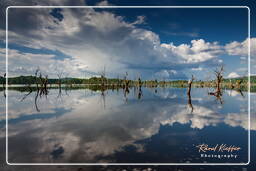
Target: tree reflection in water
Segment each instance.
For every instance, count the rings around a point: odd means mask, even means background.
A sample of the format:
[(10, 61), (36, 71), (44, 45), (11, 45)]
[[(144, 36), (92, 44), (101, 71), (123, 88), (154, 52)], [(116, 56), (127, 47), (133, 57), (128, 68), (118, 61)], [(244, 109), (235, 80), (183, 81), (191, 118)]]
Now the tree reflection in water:
[[(10, 106), (10, 133), (15, 136), (10, 137), (10, 143), (12, 147), (17, 146), (17, 143), (22, 143), (26, 141), (32, 141), (36, 138), (35, 144), (29, 152), (24, 152), (21, 150), (26, 148), (22, 147), (19, 153), (13, 149), (12, 154), (19, 156), (26, 153), (25, 159), (28, 161), (32, 160), (29, 155), (35, 155), (39, 151), (35, 149), (39, 147), (42, 152), (38, 161), (62, 162), (71, 160), (76, 161), (86, 159), (85, 162), (98, 162), (101, 157), (110, 156), (125, 150), (127, 146), (134, 148), (139, 155), (144, 153), (149, 155), (147, 146), (143, 144), (137, 143), (142, 141), (147, 144), (155, 137), (155, 143), (162, 141), (161, 137), (166, 143), (165, 149), (176, 149), (180, 153), (175, 143), (183, 144), (187, 148), (184, 139), (191, 135), (191, 141), (197, 143), (195, 134), (189, 134), (192, 132), (199, 132), (209, 128), (219, 130), (218, 126), (227, 125), (231, 128), (239, 127), (246, 128), (246, 122), (247, 117), (246, 112), (240, 113), (241, 105), (233, 105), (240, 103), (246, 108), (246, 99), (241, 98), (238, 92), (224, 90), (222, 98), (226, 101), (223, 108), (217, 108), (219, 105), (215, 102), (215, 98), (208, 98), (206, 89), (199, 88), (191, 90), (191, 96), (183, 96), (187, 93), (185, 88), (168, 88), (162, 89), (160, 86), (156, 95), (154, 92), (155, 87), (131, 87), (135, 93), (131, 93), (127, 96), (129, 103), (126, 103), (121, 99), (126, 95), (120, 92), (118, 95), (118, 89), (108, 88), (103, 89), (99, 86), (95, 87), (78, 88), (78, 87), (66, 88), (70, 92), (68, 97), (63, 93), (61, 101), (55, 101), (59, 91), (57, 87), (48, 89), (47, 99), (35, 88), (31, 90), (22, 88), (19, 89), (25, 97), (22, 103), (16, 98), (20, 96), (16, 91), (10, 90), (9, 96)], [(182, 132), (174, 126), (178, 124), (188, 128)], [(99, 98), (107, 103), (103, 106), (99, 106)], [(165, 134), (161, 131), (163, 127), (168, 127), (168, 132)], [(81, 158), (77, 158), (71, 155), (78, 153)], [(162, 149), (155, 149), (159, 153)], [(21, 161), (24, 159), (20, 158), (16, 161)], [(189, 156), (192, 153), (186, 152)], [(32, 131), (28, 133), (28, 128)], [(187, 110), (188, 106), (191, 110)], [(29, 106), (31, 103), (33, 107)]]
[[(23, 101), (29, 96), (35, 92), (34, 100), (34, 104), (36, 111), (40, 112), (40, 109), (38, 105), (38, 100), (43, 97), (47, 98), (48, 94), (49, 94), (49, 90), (54, 89), (58, 89), (57, 98), (61, 99), (63, 95), (62, 92), (62, 88), (56, 87), (58, 88), (52, 87), (50, 87), (46, 89), (45, 88), (27, 87), (11, 87), (8, 89), (15, 90), (22, 92), (26, 92), (23, 96), (20, 101), (22, 102)], [(65, 89), (66, 94), (64, 95), (69, 96), (68, 91), (73, 91), (71, 90), (80, 89), (89, 90), (91, 93), (99, 91), (100, 93), (101, 100), (103, 103), (103, 107), (105, 110), (106, 106), (106, 95), (109, 90), (112, 90), (112, 92), (116, 91), (118, 96), (120, 87), (116, 87), (110, 86), (111, 87), (106, 86), (103, 88), (100, 86), (74, 87), (76, 86), (70, 87), (66, 86)], [(141, 100), (143, 96), (143, 84), (139, 84), (138, 86), (129, 87), (122, 87), (123, 91), (123, 96), (125, 100), (125, 102), (128, 102), (128, 96), (130, 93), (130, 88), (133, 88), (134, 93), (132, 94), (139, 100)], [(239, 94), (244, 98), (245, 96), (241, 89), (237, 90), (233, 89), (235, 90), (226, 90), (222, 91), (222, 93), (217, 95), (215, 94), (212, 96), (216, 97), (216, 101), (220, 102), (220, 104), (221, 104), (225, 103), (222, 97), (223, 96), (223, 92), (228, 91), (233, 92), (237, 92), (237, 94)], [(187, 93), (187, 104), (190, 109), (192, 114), (194, 110), (194, 107), (192, 103), (192, 95), (189, 93)], [(165, 92), (166, 87), (159, 87), (161, 90), (161, 92)], [(1, 89), (3, 92), (5, 98), (5, 89)], [(144, 87), (146, 89), (151, 89), (153, 88), (149, 87), (150, 88)], [(209, 92), (207, 94), (211, 95)], [(155, 86), (153, 89), (156, 89)]]

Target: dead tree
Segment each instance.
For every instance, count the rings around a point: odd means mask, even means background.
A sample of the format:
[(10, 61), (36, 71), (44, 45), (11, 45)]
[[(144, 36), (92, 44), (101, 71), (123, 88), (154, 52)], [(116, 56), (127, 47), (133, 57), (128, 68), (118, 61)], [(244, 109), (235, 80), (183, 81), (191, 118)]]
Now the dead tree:
[(188, 84), (187, 95), (190, 96), (192, 84), (195, 79), (196, 78), (192, 75), (191, 79), (188, 81)]
[(138, 94), (138, 99), (141, 99), (142, 95), (142, 90), (140, 88)]
[(162, 84), (162, 88), (163, 86), (165, 89), (166, 83), (165, 78), (163, 78)]
[(57, 73), (58, 81), (58, 85), (59, 89), (61, 89), (62, 79), (63, 72), (59, 72)]
[(38, 77), (40, 70), (40, 68), (38, 67), (35, 72), (35, 81), (37, 89), (38, 90), (39, 89), (38, 82)]
[(234, 86), (230, 78), (229, 83), (229, 88), (234, 89)]
[(47, 91), (48, 79), (48, 75), (46, 75), (43, 81), (43, 88), (47, 95)]
[(138, 80), (138, 85), (141, 90), (142, 84), (142, 80), (141, 82), (140, 76)]
[(130, 80), (127, 79), (128, 75), (127, 71), (126, 74), (124, 78), (124, 86), (125, 92), (129, 93), (129, 88)]
[(117, 91), (119, 89), (120, 85), (119, 73), (117, 76)]
[(221, 101), (220, 102), (222, 105), (223, 103), (222, 97), (221, 84), (223, 80), (223, 76), (224, 68), (222, 65), (221, 67), (214, 70), (214, 73), (216, 78), (215, 80), (216, 88), (215, 92), (210, 92), (207, 94), (215, 96), (217, 101)]
[(236, 88), (240, 90), (241, 89), (241, 85), (243, 81), (244, 80), (237, 80), (236, 83)]
[[(38, 102), (38, 97), (40, 97), (40, 99), (43, 94), (47, 99), (48, 90), (48, 86), (47, 88), (48, 82), (48, 76), (47, 74), (44, 78), (42, 74), (42, 73), (39, 68), (40, 67), (38, 67), (35, 72), (35, 82), (37, 89), (35, 95), (34, 101), (35, 107), (37, 111), (37, 112), (41, 112), (40, 111), (38, 107), (37, 100)], [(23, 101), (33, 92), (33, 90), (30, 86), (30, 83), (28, 86), (29, 91), (26, 95), (25, 93), (25, 96), (20, 100)]]
[(6, 91), (5, 93), (6, 89), (5, 91), (6, 78), (6, 73), (4, 73), (3, 78), (3, 86), (2, 84), (3, 88), (3, 91), (5, 99), (6, 97)]
[(3, 89), (5, 89), (6, 79), (6, 74), (5, 72), (3, 76), (0, 76), (1, 77), (3, 78), (3, 84), (2, 82)]
[(155, 79), (154, 84), (155, 89), (155, 93), (157, 93), (158, 82), (157, 79)]
[(44, 76), (46, 77), (44, 78), (41, 73), (39, 74), (40, 86), (40, 98), (42, 94), (43, 95), (47, 95), (48, 93), (47, 87), (48, 81), (48, 75)]
[(57, 67), (56, 69), (55, 69), (57, 74), (56, 74), (58, 78), (57, 85), (58, 83), (59, 92), (57, 98), (60, 98), (61, 97), (62, 89), (62, 83), (63, 71), (58, 69)]
[(156, 78), (154, 82), (154, 87), (157, 87), (158, 86), (158, 82)]
[(106, 70), (104, 65), (104, 68), (102, 72), (100, 73), (101, 77), (101, 88), (104, 89), (105, 85), (106, 74)]
[(221, 83), (223, 79), (223, 76), (224, 68), (222, 65), (218, 70), (218, 68), (215, 70), (214, 71), (216, 78), (216, 89), (215, 94), (217, 95), (221, 95)]
[(62, 78), (62, 73), (59, 73), (57, 74), (58, 78), (58, 85), (61, 90)]
[(127, 79), (128, 75), (127, 71), (126, 74), (124, 78), (123, 84), (124, 96), (127, 103), (128, 98), (127, 100), (127, 96), (129, 93), (130, 92), (129, 89), (130, 80)]
[(142, 88), (141, 90), (142, 84), (142, 82), (139, 76), (138, 83), (139, 88), (138, 95), (138, 99), (141, 99), (142, 93)]
[(196, 78), (192, 75), (191, 79), (188, 81), (187, 95), (188, 97), (188, 105), (191, 109), (191, 112), (192, 114), (194, 109), (191, 101), (191, 90), (193, 82), (195, 79)]

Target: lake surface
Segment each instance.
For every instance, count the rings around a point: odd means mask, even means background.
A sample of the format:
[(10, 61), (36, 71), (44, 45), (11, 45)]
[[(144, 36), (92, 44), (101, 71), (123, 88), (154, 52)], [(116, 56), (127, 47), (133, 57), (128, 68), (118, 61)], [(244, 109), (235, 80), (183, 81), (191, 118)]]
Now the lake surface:
[[(93, 91), (88, 89), (62, 90), (60, 94), (58, 89), (50, 89), (47, 96), (39, 96), (35, 102), (36, 92), (29, 93), (12, 90), (8, 92), (9, 102), (8, 155), (8, 161), (12, 163), (226, 163), (246, 163), (248, 159), (248, 94), (244, 92), (238, 92), (234, 90), (225, 90), (221, 99), (208, 95), (208, 88), (192, 88), (191, 101), (187, 97), (185, 88), (142, 88), (141, 92), (137, 89), (131, 88), (129, 93), (124, 93), (122, 89), (117, 90)], [(240, 150), (231, 152), (223, 151), (215, 151), (199, 152), (198, 144), (206, 144), (210, 147), (223, 144), (240, 147)], [(0, 130), (5, 128), (5, 108), (4, 104), (5, 98), (1, 94), (0, 119)], [(202, 154), (213, 155), (226, 155), (225, 157), (201, 157)], [(4, 130), (0, 135), (0, 143), (4, 143), (5, 139)], [(252, 100), (255, 100), (255, 94), (252, 93)], [(231, 154), (238, 157), (226, 157)]]

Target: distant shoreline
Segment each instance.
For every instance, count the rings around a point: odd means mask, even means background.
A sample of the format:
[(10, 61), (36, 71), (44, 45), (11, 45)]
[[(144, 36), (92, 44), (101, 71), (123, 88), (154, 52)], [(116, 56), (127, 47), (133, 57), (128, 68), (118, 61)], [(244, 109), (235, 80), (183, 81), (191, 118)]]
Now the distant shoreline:
[[(48, 84), (59, 84), (59, 81), (61, 81), (61, 84), (87, 84), (94, 85), (101, 84), (102, 80), (104, 80), (106, 85), (107, 84), (118, 84), (123, 81), (125, 80), (121, 78), (109, 78), (105, 77), (103, 78), (99, 77), (83, 78), (77, 78), (70, 77), (66, 78), (48, 78)], [(8, 85), (17, 84), (29, 85), (36, 84), (38, 77), (32, 76), (19, 76), (17, 77), (9, 77), (8, 80)], [(141, 78), (142, 83), (147, 84), (185, 84), (189, 81), (184, 79), (176, 80), (165, 80), (160, 78), (156, 78), (151, 80), (143, 80), (143, 78)], [(243, 76), (245, 77), (229, 78), (223, 78), (223, 82), (224, 84), (229, 83), (234, 83), (239, 80), (241, 80), (243, 84), (247, 84), (248, 80), (248, 76)], [(194, 84), (205, 83), (212, 83), (216, 80), (196, 80), (192, 83)], [(249, 77), (251, 78), (251, 84), (255, 84), (256, 86), (256, 76), (252, 75), (254, 76)], [(5, 84), (6, 80), (6, 78), (2, 77), (0, 77), (0, 84)], [(126, 79), (132, 82), (130, 83), (136, 83), (139, 81), (136, 79)]]

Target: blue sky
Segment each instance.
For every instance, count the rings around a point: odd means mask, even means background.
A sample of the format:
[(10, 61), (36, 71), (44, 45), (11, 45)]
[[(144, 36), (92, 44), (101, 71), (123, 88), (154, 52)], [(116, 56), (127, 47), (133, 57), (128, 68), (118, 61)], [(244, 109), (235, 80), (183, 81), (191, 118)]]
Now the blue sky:
[(163, 42), (168, 42), (173, 41), (178, 44), (185, 43), (189, 43), (191, 40), (191, 38), (203, 38), (208, 41), (216, 41), (216, 39), (221, 43), (228, 43), (232, 40), (242, 41), (246, 38), (248, 34), (247, 23), (247, 18), (248, 16), (246, 8), (236, 9), (215, 9), (209, 8), (203, 9), (194, 8), (190, 9), (126, 9), (110, 10), (117, 14), (125, 17), (129, 21), (136, 19), (136, 16), (144, 15), (146, 18), (146, 24), (139, 27), (148, 29), (158, 34)]
[[(225, 77), (232, 77), (243, 76), (247, 74), (247, 41), (248, 31), (247, 23), (248, 12), (247, 8), (203, 9), (162, 9), (150, 8), (144, 9), (131, 8), (127, 9), (9, 9), (9, 72), (10, 76), (23, 75), (31, 75), (38, 66), (46, 76), (54, 77), (60, 72), (69, 77), (85, 77), (98, 76), (105, 67), (109, 77), (123, 77), (127, 71), (131, 79), (135, 79), (140, 76), (147, 80), (156, 78), (169, 80), (176, 79), (187, 79), (193, 74), (199, 79), (211, 79), (213, 69), (221, 65), (225, 65)], [(124, 1), (120, 4), (116, 1), (103, 1), (97, 2), (89, 0), (79, 1), (80, 5), (132, 5), (162, 5), (150, 1), (146, 4)], [(192, 4), (187, 1), (172, 1), (172, 4), (168, 1), (167, 5), (198, 5), (199, 1), (196, 1)], [(245, 0), (243, 3), (236, 1), (220, 1), (222, 5), (250, 5)], [(4, 58), (4, 41), (0, 41), (1, 54)], [(254, 29), (251, 34), (251, 44), (256, 42)], [(216, 5), (219, 1), (203, 3), (200, 5)], [(252, 57), (254, 62), (255, 47), (252, 47)], [(4, 27), (0, 24), (0, 29), (4, 32)], [(48, 3), (55, 5), (52, 1)], [(252, 26), (256, 24), (252, 21)]]

